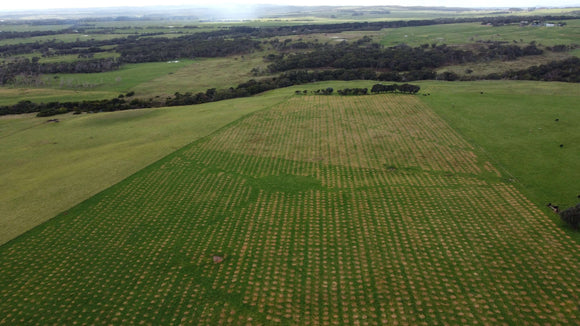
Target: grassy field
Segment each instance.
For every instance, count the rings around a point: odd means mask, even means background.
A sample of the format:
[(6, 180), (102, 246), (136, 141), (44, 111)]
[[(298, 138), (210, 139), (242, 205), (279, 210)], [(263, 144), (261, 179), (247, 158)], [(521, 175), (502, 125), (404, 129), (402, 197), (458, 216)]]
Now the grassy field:
[(34, 102), (67, 101), (77, 101), (97, 99), (110, 99), (129, 91), (135, 91), (137, 97), (150, 98), (157, 96), (163, 97), (172, 95), (176, 92), (204, 92), (209, 88), (225, 88), (234, 87), (255, 77), (251, 73), (252, 68), (264, 66), (261, 53), (242, 56), (210, 59), (180, 60), (176, 62), (145, 63), (124, 65), (120, 70), (109, 72), (93, 74), (66, 74), (44, 75), (42, 85), (37, 88), (11, 87), (0, 87), (0, 105), (11, 105), (23, 100), (29, 100)]
[(60, 102), (89, 100), (110, 99), (118, 96), (120, 92), (114, 91), (84, 91), (65, 89), (35, 88), (22, 88), (0, 87), (0, 105), (12, 105), (24, 100), (29, 100), (35, 102), (51, 102), (60, 101)]
[(362, 325), (506, 324), (578, 324), (580, 247), (523, 195), (489, 159), (489, 155), (469, 143), (417, 96), (380, 95), (361, 97), (294, 96), (267, 110), (255, 113), (172, 154), (0, 248), (0, 324), (278, 324)]
[(91, 35), (87, 34), (72, 33), (68, 34), (62, 34), (46, 36), (41, 36), (22, 38), (16, 38), (0, 40), (0, 46), (27, 43), (44, 42), (54, 40), (64, 42), (86, 41), (90, 40), (94, 40), (98, 41), (103, 40), (109, 40), (117, 38), (127, 37), (132, 34), (93, 34)]
[(574, 205), (579, 201), (580, 189), (580, 171), (577, 167), (580, 156), (580, 134), (576, 125), (580, 118), (580, 85), (571, 83), (548, 83), (526, 82), (486, 81), (482, 82), (466, 83), (422, 82), (422, 92), (428, 92), (432, 95), (421, 98), (452, 126), (473, 143), (485, 149), (495, 164), (504, 167), (523, 188), (526, 195), (538, 204), (551, 202), (566, 207)]
[(164, 62), (133, 64), (124, 65), (120, 70), (100, 73), (78, 74), (66, 74), (46, 75), (45, 78), (47, 85), (57, 88), (86, 90), (95, 91), (104, 91), (124, 93), (141, 84), (166, 75), (175, 73), (180, 69), (193, 64), (195, 60), (176, 60), (178, 61)]
[(249, 98), (192, 107), (182, 107), (167, 109), (149, 109), (108, 113), (58, 116), (60, 123), (47, 123), (48, 118), (36, 118), (32, 116), (11, 116), (0, 118), (0, 185), (0, 217), (0, 243), (4, 243), (83, 200), (108, 187), (155, 161), (187, 144), (216, 130), (248, 113), (265, 108), (281, 100), (284, 94), (262, 97), (259, 102)]
[(176, 92), (190, 92), (194, 93), (199, 92), (204, 92), (210, 88), (223, 89), (236, 86), (251, 79), (258, 78), (251, 74), (251, 70), (256, 67), (263, 67), (266, 65), (262, 58), (263, 53), (256, 53), (247, 55), (234, 57), (203, 59), (196, 60), (178, 70), (173, 73), (162, 75), (158, 77), (142, 83), (132, 88), (138, 94), (172, 95)]
[(439, 25), (419, 27), (409, 27), (394, 29), (383, 29), (384, 35), (381, 43), (386, 46), (392, 46), (404, 43), (414, 46), (425, 44), (459, 44), (472, 43), (478, 41), (496, 41), (513, 43), (514, 40), (520, 43), (529, 43), (534, 41), (545, 46), (551, 46), (561, 44), (577, 44), (580, 37), (580, 20), (567, 20), (565, 27), (530, 27), (532, 26), (520, 27), (517, 25), (511, 25), (495, 27), (473, 23)]
[[(189, 66), (196, 64), (199, 61), (189, 60), (180, 60), (176, 62), (146, 63), (124, 65), (120, 70), (116, 71), (93, 74), (59, 74), (43, 76), (43, 85), (37, 88), (11, 87), (0, 87), (0, 105), (11, 105), (23, 100), (29, 100), (35, 102), (42, 102), (61, 101), (59, 102), (115, 98), (120, 94), (137, 89), (137, 96), (148, 98), (157, 95), (172, 95), (176, 90), (170, 93), (168, 88), (164, 88), (162, 84), (150, 85), (153, 80), (158, 80), (176, 87), (175, 83), (171, 83), (172, 75)], [(181, 86), (184, 90), (201, 79), (195, 78), (191, 78), (187, 80), (183, 79)], [(184, 73), (176, 75), (180, 76)]]

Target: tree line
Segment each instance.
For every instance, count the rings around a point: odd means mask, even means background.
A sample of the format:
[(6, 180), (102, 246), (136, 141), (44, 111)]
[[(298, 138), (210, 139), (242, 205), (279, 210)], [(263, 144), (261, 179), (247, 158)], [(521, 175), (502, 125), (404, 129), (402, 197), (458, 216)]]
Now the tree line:
[(297, 69), (340, 68), (348, 69), (367, 68), (378, 70), (386, 70), (399, 72), (438, 68), (443, 66), (498, 59), (505, 60), (513, 60), (522, 56), (542, 54), (542, 50), (531, 44), (523, 47), (498, 43), (486, 44), (478, 44), (477, 52), (454, 48), (446, 45), (426, 44), (416, 47), (405, 45), (384, 48), (374, 42), (363, 46), (359, 43), (348, 43), (344, 42), (339, 44), (327, 44), (321, 45), (309, 52), (274, 55), (266, 58), (273, 62), (268, 66), (268, 70), (273, 73)]
[(202, 39), (199, 35), (193, 34), (172, 39), (168, 38), (142, 38), (138, 39), (133, 42), (127, 42), (117, 46), (117, 52), (121, 54), (120, 61), (124, 63), (132, 63), (155, 62), (198, 57), (224, 57), (234, 55), (245, 54), (260, 49), (261, 42), (247, 38), (237, 38), (233, 39), (217, 38)]
[[(400, 74), (380, 73), (367, 69), (337, 69), (332, 70), (309, 71), (303, 70), (285, 72), (276, 77), (257, 80), (250, 80), (237, 86), (219, 90), (214, 88), (209, 89), (205, 92), (191, 93), (176, 93), (171, 97), (164, 99), (135, 99), (129, 100), (126, 96), (108, 100), (73, 102), (62, 103), (58, 102), (46, 103), (33, 103), (29, 101), (22, 101), (14, 105), (0, 106), (0, 115), (39, 112), (40, 117), (69, 112), (93, 112), (122, 110), (144, 108), (189, 105), (205, 103), (241, 97), (250, 96), (274, 89), (314, 82), (336, 80), (373, 80), (386, 81), (417, 80), (421, 79), (410, 79), (414, 76), (411, 72)], [(580, 82), (580, 59), (576, 57), (544, 65), (536, 66), (517, 72), (511, 72), (520, 79), (526, 77), (535, 80), (552, 80), (557, 81)], [(419, 87), (414, 85), (406, 84), (396, 86), (377, 84), (372, 87), (371, 92), (390, 92), (395, 91), (414, 94), (419, 91)], [(435, 72), (424, 71), (418, 75), (435, 76)], [(486, 79), (494, 79), (487, 75)]]
[(32, 77), (42, 74), (71, 73), (96, 73), (117, 70), (122, 64), (115, 58), (94, 59), (70, 62), (39, 63), (39, 58), (36, 57), (31, 60), (27, 58), (22, 58), (12, 61), (0, 63), (0, 85), (10, 84), (14, 82), (17, 77), (22, 76)]
[(491, 74), (486, 76), (486, 79), (500, 79), (523, 80), (550, 81), (573, 82), (580, 83), (580, 58), (576, 57), (572, 57), (567, 59), (559, 61), (553, 61), (549, 63), (530, 67), (526, 69), (518, 70), (510, 70), (501, 74)]
[[(39, 116), (49, 116), (71, 112), (103, 112), (145, 108), (193, 105), (255, 95), (270, 90), (318, 81), (341, 80), (358, 80), (363, 79), (376, 80), (379, 75), (374, 72), (366, 70), (336, 70), (334, 71), (297, 71), (287, 72), (276, 77), (259, 80), (250, 80), (233, 87), (222, 89), (211, 88), (203, 92), (193, 93), (189, 92), (183, 93), (177, 92), (172, 96), (162, 99), (153, 98), (145, 99), (131, 98), (135, 93), (123, 95), (113, 99), (73, 102), (34, 103), (30, 101), (22, 101), (14, 105), (0, 106), (0, 115), (31, 113), (37, 112)], [(406, 84), (395, 86), (394, 91), (409, 93), (415, 93), (419, 91), (419, 86)], [(361, 90), (346, 89), (342, 95), (362, 95)], [(381, 90), (374, 88), (378, 92), (386, 92), (391, 90)]]

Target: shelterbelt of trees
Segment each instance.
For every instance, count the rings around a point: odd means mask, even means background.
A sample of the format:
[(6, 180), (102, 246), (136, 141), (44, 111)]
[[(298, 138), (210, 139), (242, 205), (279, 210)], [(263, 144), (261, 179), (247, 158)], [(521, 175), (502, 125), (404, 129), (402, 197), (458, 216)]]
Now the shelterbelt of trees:
[(382, 48), (379, 44), (367, 42), (371, 40), (363, 38), (358, 43), (320, 44), (314, 49), (308, 52), (300, 53), (273, 55), (266, 57), (273, 62), (268, 66), (269, 72), (278, 72), (296, 69), (303, 69), (322, 68), (326, 67), (351, 69), (360, 68), (371, 68), (379, 70), (387, 69), (391, 71), (407, 71), (438, 68), (447, 65), (460, 64), (485, 60), (513, 60), (519, 57), (531, 55), (538, 55), (544, 52), (533, 44), (529, 44), (522, 47), (515, 45), (496, 42), (492, 43), (478, 43), (476, 51), (457, 49), (446, 45), (426, 44), (414, 48), (407, 45), (402, 45), (386, 48)]
[[(0, 115), (31, 113), (38, 112), (38, 116), (49, 116), (71, 112), (79, 113), (84, 112), (97, 112), (158, 107), (193, 105), (235, 98), (252, 96), (269, 90), (320, 81), (337, 80), (357, 80), (404, 81), (409, 80), (413, 77), (422, 76), (426, 79), (441, 78), (449, 78), (448, 74), (437, 75), (434, 71), (424, 70), (409, 72), (404, 74), (388, 73), (378, 73), (369, 69), (336, 69), (313, 71), (299, 70), (282, 73), (277, 77), (258, 80), (250, 80), (237, 86), (219, 90), (215, 88), (194, 94), (189, 92), (183, 94), (178, 92), (172, 96), (165, 99), (152, 98), (146, 99), (132, 98), (135, 93), (122, 94), (116, 99), (75, 102), (68, 102), (34, 103), (30, 101), (22, 101), (14, 105), (0, 106)], [(506, 73), (505, 78), (520, 79), (524, 76), (529, 79), (535, 80), (580, 82), (580, 59), (574, 57), (560, 62), (553, 62), (546, 65), (534, 66), (528, 69)], [(392, 89), (390, 85), (373, 86), (372, 92), (385, 92), (396, 91), (413, 94), (418, 92), (420, 88), (407, 84)], [(487, 79), (495, 79), (490, 74)]]

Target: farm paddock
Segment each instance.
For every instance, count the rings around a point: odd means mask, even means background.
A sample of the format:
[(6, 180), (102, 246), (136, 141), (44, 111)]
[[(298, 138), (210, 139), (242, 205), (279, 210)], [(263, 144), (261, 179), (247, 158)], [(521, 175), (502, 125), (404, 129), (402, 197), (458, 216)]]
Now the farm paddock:
[(522, 324), (580, 324), (579, 299), (580, 247), (512, 185), (503, 181), (500, 171), (415, 96), (377, 95), (357, 97), (321, 96), (295, 96), (268, 110), (260, 111), (178, 151), (0, 248), (0, 324), (274, 324), (369, 325)]

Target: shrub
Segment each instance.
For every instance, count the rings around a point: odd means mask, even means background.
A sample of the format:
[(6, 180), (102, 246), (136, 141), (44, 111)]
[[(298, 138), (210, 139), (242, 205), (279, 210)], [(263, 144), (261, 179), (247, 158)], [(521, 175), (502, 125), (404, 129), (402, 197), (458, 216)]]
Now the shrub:
[(568, 224), (574, 228), (577, 229), (580, 223), (580, 203), (575, 206), (568, 208), (565, 210), (559, 213), (561, 219)]

